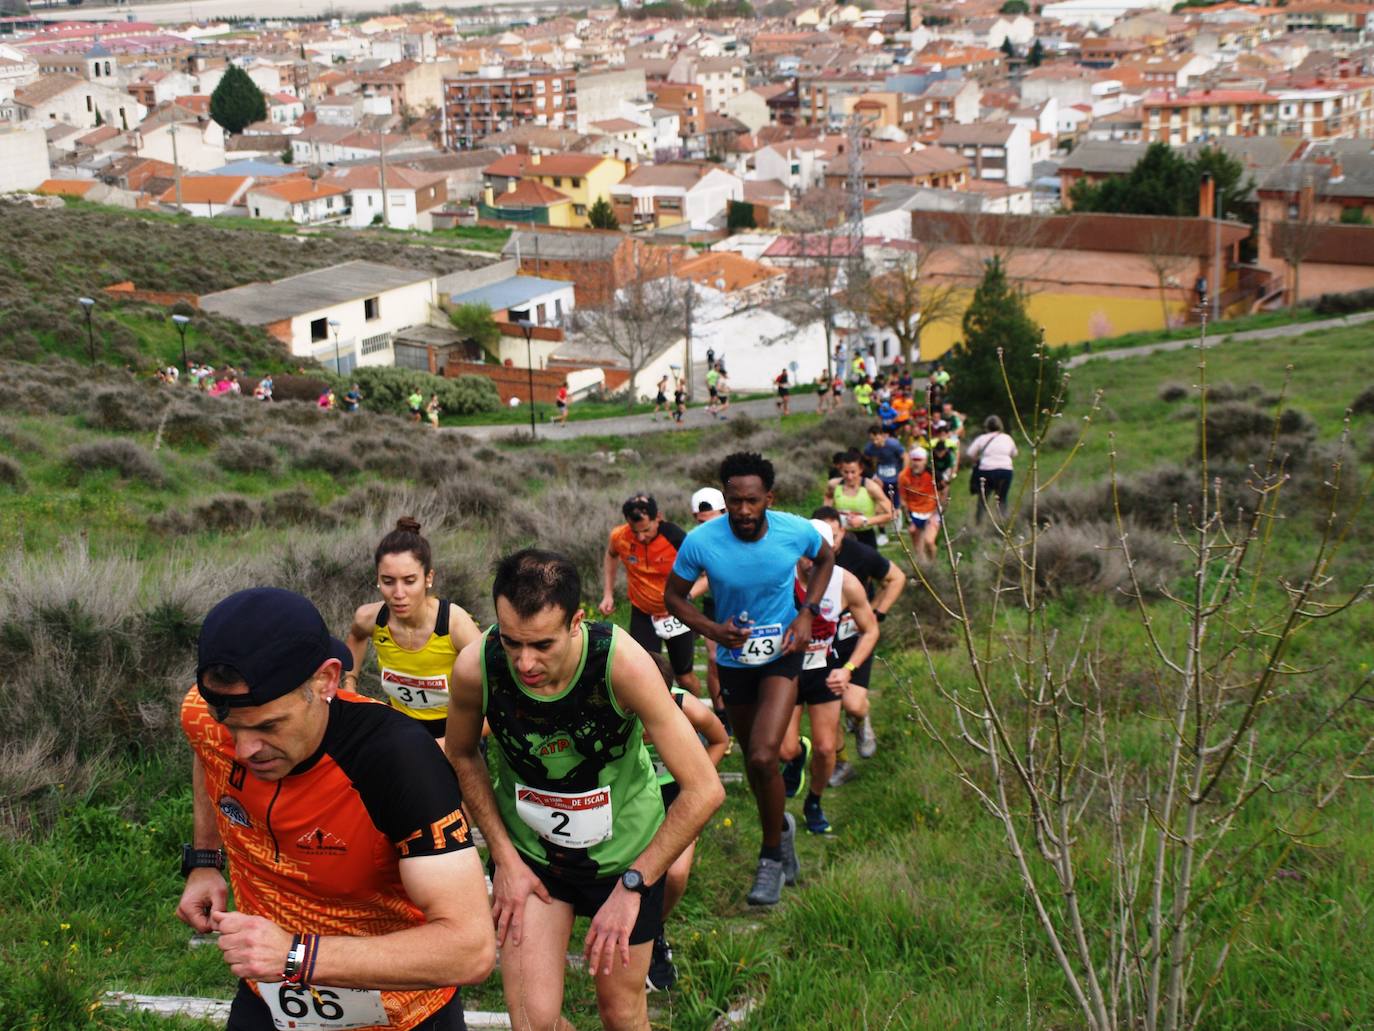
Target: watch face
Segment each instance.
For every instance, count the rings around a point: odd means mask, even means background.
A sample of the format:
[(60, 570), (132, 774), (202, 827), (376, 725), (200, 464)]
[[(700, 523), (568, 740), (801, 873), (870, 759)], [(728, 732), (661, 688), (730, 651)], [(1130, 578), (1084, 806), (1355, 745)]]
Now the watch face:
[(622, 883), (626, 889), (637, 892), (642, 890), (644, 885), (642, 876), (638, 871), (632, 870), (628, 870), (622, 876)]

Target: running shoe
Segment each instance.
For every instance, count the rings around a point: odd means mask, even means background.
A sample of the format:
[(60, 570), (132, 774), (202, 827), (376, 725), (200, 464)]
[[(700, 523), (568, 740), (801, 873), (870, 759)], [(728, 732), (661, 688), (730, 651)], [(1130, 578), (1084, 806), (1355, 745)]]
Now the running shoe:
[(857, 735), (857, 750), (860, 757), (866, 759), (871, 758), (876, 751), (877, 743), (870, 717), (865, 716), (860, 724)]
[(847, 761), (840, 761), (828, 781), (829, 788), (838, 788), (857, 776), (857, 772), (851, 763)]
[(812, 747), (810, 739), (803, 735), (800, 739), (801, 750), (797, 756), (783, 764), (782, 773), (785, 795), (789, 798), (796, 797), (805, 787)]
[(755, 881), (747, 897), (747, 902), (751, 905), (776, 905), (780, 900), (784, 877), (784, 864), (776, 860), (759, 858)]
[(809, 797), (803, 808), (803, 815), (807, 829), (810, 833), (823, 835), (832, 833), (832, 828), (824, 813), (819, 801), (812, 801)]
[(678, 975), (673, 961), (671, 948), (664, 933), (660, 932), (653, 942), (651, 960), (646, 977), (646, 989), (650, 991), (660, 990), (665, 991), (670, 989), (675, 985)]
[(784, 813), (784, 828), (781, 839), (781, 847), (783, 856), (782, 866), (785, 883), (790, 886), (795, 884), (799, 875), (799, 862), (795, 848), (796, 824), (795, 818), (789, 813)]
[(885, 546), (890, 542), (887, 534), (879, 532), (876, 539), (879, 547)]

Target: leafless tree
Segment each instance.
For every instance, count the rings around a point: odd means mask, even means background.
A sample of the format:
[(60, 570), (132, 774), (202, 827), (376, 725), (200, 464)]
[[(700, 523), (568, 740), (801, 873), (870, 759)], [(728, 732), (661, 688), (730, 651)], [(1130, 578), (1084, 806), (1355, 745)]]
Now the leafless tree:
[(1289, 309), (1295, 309), (1300, 299), (1300, 278), (1302, 265), (1317, 245), (1323, 226), (1316, 217), (1317, 198), (1310, 175), (1304, 175), (1300, 189), (1290, 194), (1288, 216), (1284, 221), (1271, 220), (1268, 228), (1273, 254), (1286, 262), (1291, 272), (1290, 288), (1288, 292)]
[(624, 360), (629, 371), (629, 388), (627, 392), (627, 411), (632, 409), (636, 401), (634, 385), (639, 374), (652, 358), (668, 343), (682, 338), (685, 319), (683, 295), (670, 276), (654, 275), (655, 269), (641, 266), (629, 283), (620, 288), (607, 304), (579, 312), (579, 322), (584, 338), (609, 350)]
[(1185, 275), (1196, 263), (1196, 257), (1188, 252), (1187, 243), (1190, 237), (1188, 221), (1180, 219), (1159, 219), (1157, 225), (1145, 236), (1142, 257), (1153, 275), (1159, 292), (1164, 328), (1170, 328), (1171, 316), (1168, 291), (1180, 288), (1180, 277)]
[(874, 324), (891, 333), (898, 343), (907, 367), (921, 359), (920, 344), (924, 332), (932, 326), (957, 319), (965, 306), (965, 288), (955, 282), (938, 279), (930, 275), (930, 264), (936, 249), (925, 246), (904, 257), (895, 268), (872, 279), (867, 296), (868, 316)]
[[(1045, 577), (1054, 527), (1045, 521), (1042, 496), (1066, 467), (1042, 467), (1042, 444), (1062, 408), (1062, 385), (1041, 382), (1033, 410), (1012, 418), (1026, 464), (1018, 501), (981, 554), (943, 529), (948, 578), (941, 587), (919, 566), (912, 567), (943, 618), (954, 624), (968, 672), (929, 660), (920, 690), (908, 685), (909, 705), (961, 780), (997, 825), (1037, 923), (1087, 1029), (1167, 1031), (1208, 1026), (1209, 1006), (1234, 945), (1293, 852), (1309, 847), (1344, 785), (1369, 779), (1374, 737), (1355, 718), (1374, 690), (1368, 671), (1330, 693), (1313, 691), (1314, 671), (1297, 660), (1298, 641), (1322, 623), (1350, 617), (1374, 584), (1347, 562), (1342, 550), (1369, 532), (1357, 523), (1370, 494), (1370, 482), (1352, 484), (1349, 424), (1336, 457), (1316, 477), (1324, 483), (1309, 557), (1299, 569), (1270, 551), (1276, 525), (1296, 532), (1278, 506), (1289, 476), (1276, 417), (1273, 435), (1243, 481), (1224, 487), (1208, 459), (1205, 352), (1200, 352), (1198, 394), (1201, 426), (1197, 495), (1174, 515), (1173, 539), (1188, 573), (1179, 590), (1171, 573), (1149, 582), (1139, 552), (1141, 536), (1123, 515), (1114, 441), (1108, 445), (1111, 506), (1098, 561), (1120, 563), (1124, 595), (1139, 619), (1141, 657), (1128, 656), (1133, 678), (1149, 688), (1122, 695), (1121, 659), (1101, 643), (1095, 616), (1068, 630), (1048, 613)], [(1301, 735), (1277, 733), (1288, 712), (1306, 713)], [(1086, 446), (1095, 400), (1065, 466)], [(1351, 743), (1334, 737), (1337, 729), (1359, 734)]]
[(827, 374), (833, 377), (836, 372), (833, 367), (835, 317), (845, 304), (840, 294), (844, 283), (843, 271), (848, 261), (850, 245), (845, 225), (845, 194), (839, 189), (824, 187), (807, 192), (795, 210), (780, 214), (778, 225), (793, 237), (797, 251), (796, 263), (789, 269), (786, 295), (781, 306), (783, 315), (796, 326), (819, 321), (824, 328)]

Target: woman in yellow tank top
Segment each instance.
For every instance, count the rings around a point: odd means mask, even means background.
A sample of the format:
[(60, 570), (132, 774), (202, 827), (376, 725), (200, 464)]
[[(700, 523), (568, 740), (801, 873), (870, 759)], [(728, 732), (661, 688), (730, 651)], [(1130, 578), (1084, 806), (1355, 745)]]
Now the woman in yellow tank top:
[(346, 641), (354, 661), (352, 671), (345, 675), (345, 688), (356, 691), (369, 639), (377, 653), (381, 688), (391, 706), (420, 722), (443, 745), (449, 700), (449, 678), (458, 653), (480, 634), (473, 620), (460, 606), (429, 594), (434, 578), (430, 545), (420, 533), (420, 524), (411, 517), (403, 517), (379, 544), (374, 555), (381, 601), (365, 604), (356, 610)]

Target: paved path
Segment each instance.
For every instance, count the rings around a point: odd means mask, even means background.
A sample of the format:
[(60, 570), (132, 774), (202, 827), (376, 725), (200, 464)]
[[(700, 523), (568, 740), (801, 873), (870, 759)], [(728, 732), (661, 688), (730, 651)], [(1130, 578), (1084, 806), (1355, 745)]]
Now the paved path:
[[(552, 423), (536, 423), (536, 435), (542, 440), (619, 435), (628, 436), (670, 431), (674, 428), (672, 422), (661, 416), (655, 421), (648, 413), (591, 420), (571, 421), (562, 426)], [(459, 427), (443, 431), (481, 440), (488, 440), (518, 433), (529, 436), (529, 425), (528, 421), (521, 424)], [(727, 413), (727, 420), (742, 413), (759, 420), (776, 417), (777, 411), (773, 398), (761, 398), (732, 404)], [(688, 428), (701, 428), (726, 424), (714, 419), (703, 407), (687, 409), (684, 426)], [(791, 412), (815, 412), (817, 396), (809, 386), (792, 394)]]
[[(1361, 312), (1353, 315), (1323, 320), (1294, 323), (1247, 331), (1209, 335), (1207, 344), (1209, 348), (1225, 342), (1273, 339), (1299, 336), (1316, 331), (1351, 327), (1374, 320), (1374, 312)], [(1197, 346), (1198, 340), (1194, 337), (1134, 347), (1112, 349), (1075, 355), (1065, 363), (1068, 368), (1075, 368), (1089, 361), (1100, 359), (1113, 360), (1143, 356), (1160, 352), (1170, 352)]]

